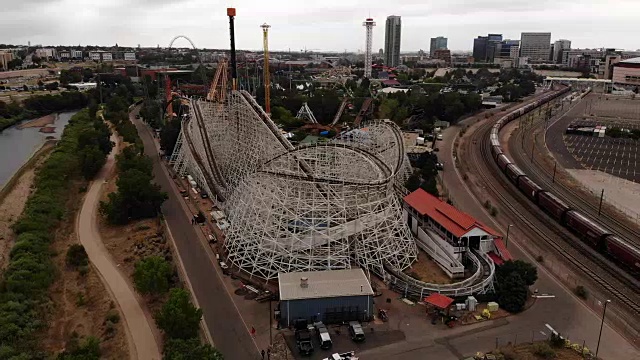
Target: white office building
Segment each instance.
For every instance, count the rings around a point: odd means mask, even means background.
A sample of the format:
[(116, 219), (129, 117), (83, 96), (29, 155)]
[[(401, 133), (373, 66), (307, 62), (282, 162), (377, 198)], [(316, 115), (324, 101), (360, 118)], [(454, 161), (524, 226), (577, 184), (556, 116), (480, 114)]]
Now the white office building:
[(549, 59), (551, 44), (551, 33), (545, 32), (546, 33), (530, 32), (521, 32), (520, 53), (520, 57), (527, 57), (532, 62), (547, 62)]

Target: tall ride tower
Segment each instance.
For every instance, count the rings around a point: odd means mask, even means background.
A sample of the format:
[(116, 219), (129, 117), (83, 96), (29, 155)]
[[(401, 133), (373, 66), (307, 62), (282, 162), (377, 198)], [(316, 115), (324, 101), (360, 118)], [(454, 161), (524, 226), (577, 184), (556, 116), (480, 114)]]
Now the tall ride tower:
[(263, 31), (263, 36), (264, 58), (264, 66), (263, 70), (264, 74), (265, 101), (265, 112), (270, 115), (270, 76), (269, 61), (268, 38), (268, 33), (270, 25), (264, 23), (261, 27)]
[(232, 90), (237, 90), (237, 70), (236, 57), (235, 40), (234, 19), (236, 15), (236, 8), (227, 8), (227, 14), (229, 19), (231, 51), (230, 55), (231, 59), (232, 81)]
[(373, 27), (377, 25), (372, 18), (367, 18), (363, 24), (366, 28), (366, 46), (364, 66), (365, 67), (364, 72), (364, 77), (371, 78), (372, 72), (372, 33)]

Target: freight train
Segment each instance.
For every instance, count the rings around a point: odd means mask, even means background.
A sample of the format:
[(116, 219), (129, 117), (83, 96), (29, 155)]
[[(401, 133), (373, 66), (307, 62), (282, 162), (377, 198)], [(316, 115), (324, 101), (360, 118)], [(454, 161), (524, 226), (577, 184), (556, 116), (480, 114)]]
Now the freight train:
[(534, 102), (516, 110), (512, 111), (498, 120), (491, 129), (490, 139), (491, 153), (499, 168), (507, 177), (525, 196), (553, 218), (578, 236), (581, 240), (603, 253), (609, 256), (619, 264), (627, 269), (636, 276), (640, 275), (640, 249), (617, 236), (607, 229), (602, 227), (581, 213), (573, 209), (561, 200), (535, 183), (528, 176), (506, 157), (500, 144), (498, 135), (501, 128), (511, 121), (552, 100), (569, 91), (569, 87), (551, 93)]

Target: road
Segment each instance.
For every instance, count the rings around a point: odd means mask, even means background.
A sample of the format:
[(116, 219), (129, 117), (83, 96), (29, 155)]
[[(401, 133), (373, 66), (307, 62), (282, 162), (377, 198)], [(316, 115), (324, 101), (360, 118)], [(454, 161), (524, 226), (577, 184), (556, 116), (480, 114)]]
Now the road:
[(134, 118), (136, 111), (130, 115), (143, 142), (146, 155), (152, 159), (155, 181), (162, 189), (168, 193), (168, 198), (163, 205), (162, 212), (174, 237), (176, 249), (183, 264), (187, 276), (190, 280), (194, 294), (202, 310), (206, 325), (213, 339), (216, 348), (221, 351), (226, 360), (254, 360), (260, 358), (258, 350), (236, 306), (233, 302), (223, 283), (221, 274), (214, 259), (207, 252), (199, 235), (183, 207), (183, 200), (179, 197), (172, 179), (160, 161), (158, 152), (151, 133), (147, 127), (141, 121)]
[[(155, 326), (154, 320), (146, 315), (133, 288), (125, 276), (119, 271), (115, 262), (104, 245), (97, 227), (97, 209), (100, 198), (101, 190), (107, 176), (114, 168), (116, 147), (114, 147), (104, 167), (91, 184), (88, 190), (81, 209), (76, 220), (77, 231), (80, 242), (84, 247), (92, 264), (97, 270), (103, 282), (117, 303), (123, 314), (123, 320), (127, 328), (128, 341), (131, 359), (152, 360), (161, 360), (160, 345), (154, 336)], [(112, 136), (112, 141), (116, 141), (115, 136)]]
[[(575, 296), (570, 290), (563, 286), (542, 266), (538, 266), (539, 279), (534, 286), (542, 293), (554, 294), (555, 298), (549, 299), (540, 299), (528, 310), (516, 316), (509, 317), (506, 324), (492, 330), (448, 340), (460, 353), (469, 354), (474, 344), (479, 345), (476, 350), (486, 349), (497, 338), (513, 338), (513, 334), (521, 334), (521, 340), (525, 333), (548, 332), (545, 325), (548, 324), (575, 342), (585, 341), (587, 346), (593, 350), (596, 346), (601, 314), (594, 313)], [(448, 164), (442, 175), (455, 206), (505, 234), (507, 226), (489, 215), (470, 190), (458, 171), (453, 165), (453, 154), (454, 140), (463, 125), (476, 124), (477, 118), (473, 117), (458, 125), (445, 130), (444, 140), (440, 146), (440, 160)], [(605, 359), (640, 359), (640, 352), (606, 324), (602, 336), (599, 355)], [(525, 235), (512, 228), (509, 244), (510, 251), (516, 258), (525, 260), (535, 264), (535, 259), (529, 254), (525, 253), (518, 243), (530, 240)], [(458, 161), (469, 161), (462, 158)]]

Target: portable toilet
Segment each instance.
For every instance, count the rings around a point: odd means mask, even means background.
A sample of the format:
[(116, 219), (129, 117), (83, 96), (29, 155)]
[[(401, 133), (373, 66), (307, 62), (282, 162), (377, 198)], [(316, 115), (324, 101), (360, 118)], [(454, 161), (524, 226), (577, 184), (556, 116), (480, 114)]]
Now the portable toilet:
[(465, 302), (466, 306), (469, 311), (474, 311), (476, 310), (477, 302), (476, 298), (473, 296), (468, 296)]

